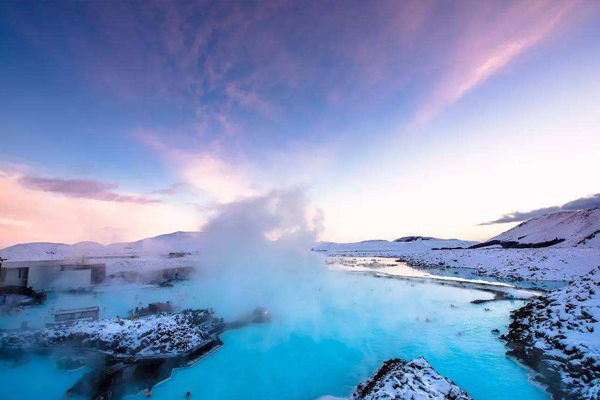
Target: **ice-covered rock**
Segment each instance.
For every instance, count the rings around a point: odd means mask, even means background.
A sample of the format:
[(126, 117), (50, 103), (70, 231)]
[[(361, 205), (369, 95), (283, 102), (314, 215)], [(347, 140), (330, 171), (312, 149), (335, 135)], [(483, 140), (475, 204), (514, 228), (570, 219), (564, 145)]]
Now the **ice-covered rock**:
[(538, 298), (512, 313), (511, 317), (512, 321), (507, 334), (503, 336), (510, 349), (509, 353), (515, 355), (541, 374), (540, 380), (548, 386), (555, 399), (571, 399), (600, 400), (600, 266), (586, 275), (571, 282), (565, 287)]
[(0, 350), (34, 350), (63, 348), (90, 349), (97, 350), (112, 356), (168, 356), (184, 354), (213, 339), (209, 333), (210, 325), (214, 320), (213, 312), (209, 310), (185, 310), (179, 313), (164, 313), (141, 319), (133, 320), (116, 318), (96, 321), (81, 321), (68, 326), (56, 326), (34, 331), (0, 332)]
[[(433, 369), (426, 359), (420, 357), (410, 361), (403, 360), (398, 358), (385, 361), (378, 371), (364, 383), (359, 384), (352, 395), (350, 400), (461, 400), (472, 400), (466, 392), (449, 379), (442, 376)], [(326, 396), (319, 399), (337, 399)]]

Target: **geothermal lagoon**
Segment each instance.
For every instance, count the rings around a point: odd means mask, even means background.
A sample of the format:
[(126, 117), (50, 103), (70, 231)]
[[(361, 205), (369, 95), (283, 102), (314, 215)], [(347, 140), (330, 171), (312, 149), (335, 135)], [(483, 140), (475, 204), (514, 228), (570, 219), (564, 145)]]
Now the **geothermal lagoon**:
[[(98, 287), (95, 293), (82, 294), (52, 293), (44, 305), (26, 308), (20, 312), (0, 317), (0, 328), (18, 328), (24, 320), (34, 327), (41, 327), (52, 320), (53, 311), (60, 308), (100, 305), (102, 318), (125, 317), (130, 309), (153, 302), (170, 300), (182, 308), (214, 308), (218, 316), (229, 320), (260, 305), (268, 308), (272, 318), (270, 323), (228, 331), (221, 336), (225, 346), (192, 366), (174, 370), (171, 378), (154, 387), (153, 399), (182, 399), (188, 390), (195, 399), (310, 400), (326, 395), (348, 397), (355, 386), (375, 372), (384, 360), (397, 357), (408, 359), (424, 356), (438, 372), (452, 380), (477, 400), (542, 400), (550, 397), (530, 381), (531, 372), (506, 355), (506, 348), (493, 329), (506, 330), (510, 311), (523, 305), (523, 301), (499, 301), (472, 305), (474, 299), (492, 299), (493, 293), (408, 279), (383, 278), (361, 273), (330, 269), (313, 276), (314, 271), (287, 278), (289, 282), (262, 276), (263, 290), (258, 290), (257, 280), (246, 277), (230, 285), (217, 275), (179, 283), (171, 287), (124, 284)], [(32, 356), (17, 364), (13, 361), (0, 360), (4, 399), (59, 399), (88, 369), (60, 371), (52, 358)], [(125, 397), (133, 399), (144, 398), (139, 394)], [(35, 375), (36, 385), (28, 384)]]

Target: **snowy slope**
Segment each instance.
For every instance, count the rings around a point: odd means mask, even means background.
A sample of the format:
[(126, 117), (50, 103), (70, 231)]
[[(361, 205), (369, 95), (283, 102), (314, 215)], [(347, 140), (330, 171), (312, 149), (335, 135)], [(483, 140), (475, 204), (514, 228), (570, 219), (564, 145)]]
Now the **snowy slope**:
[(105, 247), (109, 250), (119, 252), (139, 252), (158, 253), (181, 252), (190, 252), (198, 250), (199, 232), (185, 232), (179, 231), (171, 233), (160, 235), (154, 237), (148, 238), (133, 242), (118, 243), (110, 244)]
[[(35, 260), (58, 260), (68, 258), (70, 258), (66, 255), (70, 254), (71, 245), (60, 243), (35, 242), (33, 243), (28, 243), (11, 246), (0, 250), (0, 257), (12, 261)], [(77, 252), (85, 253), (85, 251), (79, 251)]]
[(538, 243), (551, 241), (555, 239), (565, 239), (565, 241), (556, 245), (560, 247), (600, 247), (600, 207), (578, 211), (567, 211), (550, 214), (528, 220), (509, 230), (489, 240), (514, 241), (521, 243)]

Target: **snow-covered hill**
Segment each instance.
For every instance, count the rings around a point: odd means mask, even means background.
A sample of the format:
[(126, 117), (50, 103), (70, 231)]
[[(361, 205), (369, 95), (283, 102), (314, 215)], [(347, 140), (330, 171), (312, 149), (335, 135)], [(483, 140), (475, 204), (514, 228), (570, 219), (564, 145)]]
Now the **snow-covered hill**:
[(600, 247), (600, 207), (577, 211), (567, 211), (559, 212), (542, 216), (528, 220), (509, 230), (489, 240), (498, 240), (504, 242), (514, 241), (519, 243), (530, 244), (540, 243), (552, 241), (556, 239), (564, 239), (564, 241), (555, 245), (559, 247)]
[(90, 257), (135, 254), (161, 254), (183, 252), (194, 252), (199, 250), (199, 232), (174, 232), (169, 234), (165, 234), (132, 242), (117, 243), (105, 245), (99, 243), (87, 241), (74, 244), (39, 242), (14, 245), (0, 250), (0, 257), (11, 261), (77, 259), (83, 256)]

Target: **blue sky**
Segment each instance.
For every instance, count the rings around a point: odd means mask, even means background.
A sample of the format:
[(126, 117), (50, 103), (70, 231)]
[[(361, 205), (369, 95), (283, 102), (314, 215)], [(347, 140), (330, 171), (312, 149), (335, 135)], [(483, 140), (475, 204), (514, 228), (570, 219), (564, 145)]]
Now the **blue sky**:
[(598, 169), (600, 89), (600, 13), (595, 1), (419, 2), (308, 1), (304, 2), (26, 2), (0, 4), (0, 140), (0, 246), (26, 241), (130, 240), (167, 231), (198, 229), (216, 205), (282, 188), (303, 186), (312, 200), (313, 213), (322, 212), (326, 221), (321, 239), (345, 241), (418, 234), (481, 240), (509, 228), (510, 224), (478, 225), (510, 213), (560, 205), (599, 191), (587, 172)]

